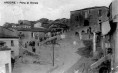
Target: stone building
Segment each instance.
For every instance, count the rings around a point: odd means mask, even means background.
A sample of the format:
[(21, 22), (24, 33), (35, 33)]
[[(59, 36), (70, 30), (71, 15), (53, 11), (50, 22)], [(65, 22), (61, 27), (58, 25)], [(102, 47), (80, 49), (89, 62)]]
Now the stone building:
[(103, 6), (99, 7), (92, 7), (79, 10), (71, 11), (70, 19), (70, 23), (74, 29), (74, 31), (75, 29), (77, 34), (78, 32), (80, 39), (83, 39), (83, 37), (85, 41), (85, 38), (90, 39), (92, 38), (94, 31), (96, 33), (101, 32), (101, 28), (100, 28), (103, 22), (108, 21), (109, 18), (108, 17), (109, 9), (107, 7)]
[(48, 31), (47, 29), (41, 28), (21, 28), (17, 29), (19, 37), (21, 37), (20, 41), (22, 45), (23, 46), (31, 51), (32, 49), (31, 44), (30, 46), (31, 42), (35, 42), (35, 45), (34, 46), (37, 50), (39, 47), (40, 42), (44, 41), (45, 40), (45, 36)]
[(79, 10), (71, 11), (70, 14), (71, 14), (70, 17), (70, 22), (73, 27), (74, 24), (75, 27), (84, 26), (95, 25), (99, 24), (99, 19), (101, 23), (102, 22), (108, 20), (108, 16), (106, 15), (108, 15), (108, 11), (109, 9), (107, 7), (103, 6), (101, 7), (95, 7), (87, 8)]

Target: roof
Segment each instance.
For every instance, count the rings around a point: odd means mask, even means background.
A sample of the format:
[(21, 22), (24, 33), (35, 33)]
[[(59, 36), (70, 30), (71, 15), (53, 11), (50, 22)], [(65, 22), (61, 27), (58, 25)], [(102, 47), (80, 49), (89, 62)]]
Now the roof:
[(10, 31), (15, 32), (11, 29), (7, 28), (3, 26), (0, 26), (2, 29), (6, 29)]
[(99, 8), (107, 8), (108, 10), (108, 7), (104, 6), (98, 6), (100, 7), (96, 6), (94, 7), (87, 8), (76, 10), (70, 12), (79, 11), (86, 10)]
[(48, 29), (40, 28), (17, 28), (16, 30), (21, 31), (25, 31), (38, 32), (48, 32), (49, 30)]
[(48, 28), (54, 28), (52, 27), (60, 28), (69, 27), (63, 23), (54, 23)]
[(0, 43), (6, 43), (4, 41), (0, 41)]
[(0, 38), (20, 38), (17, 36), (8, 35), (4, 34), (0, 34)]
[(4, 51), (11, 50), (11, 48), (5, 47), (0, 47), (0, 51)]

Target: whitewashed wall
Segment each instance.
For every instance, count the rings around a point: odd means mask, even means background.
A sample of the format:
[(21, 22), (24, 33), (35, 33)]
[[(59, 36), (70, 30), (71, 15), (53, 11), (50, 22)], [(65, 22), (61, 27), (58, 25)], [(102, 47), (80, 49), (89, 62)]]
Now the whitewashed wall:
[[(6, 38), (1, 38), (0, 41), (2, 41), (6, 42), (6, 47), (7, 45), (9, 49), (10, 47), (13, 52), (14, 50), (14, 55), (17, 56), (19, 55), (19, 39)], [(11, 40), (15, 41), (14, 42), (14, 46), (11, 46)]]
[(11, 51), (10, 50), (6, 50), (4, 51), (0, 51), (0, 70), (1, 68), (0, 72), (1, 71), (4, 73), (6, 73), (5, 69), (6, 71), (5, 67), (5, 64), (8, 64), (9, 66), (9, 73), (11, 73)]

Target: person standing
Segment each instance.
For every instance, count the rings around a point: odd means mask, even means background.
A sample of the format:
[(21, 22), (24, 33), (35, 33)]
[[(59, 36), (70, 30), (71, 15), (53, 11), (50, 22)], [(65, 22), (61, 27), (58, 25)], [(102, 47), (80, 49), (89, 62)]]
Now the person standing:
[(32, 46), (31, 44), (32, 48), (32, 50), (35, 54), (36, 49), (35, 48), (35, 41), (32, 41)]

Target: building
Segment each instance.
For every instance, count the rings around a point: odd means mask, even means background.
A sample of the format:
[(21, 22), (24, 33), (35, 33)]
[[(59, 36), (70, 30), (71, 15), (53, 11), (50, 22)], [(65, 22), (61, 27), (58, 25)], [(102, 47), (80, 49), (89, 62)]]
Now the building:
[(19, 19), (18, 24), (23, 25), (21, 24), (26, 25), (31, 25), (31, 22), (27, 20), (20, 20)]
[(103, 6), (99, 7), (92, 7), (79, 10), (71, 11), (70, 19), (70, 23), (74, 29), (74, 31), (75, 29), (77, 34), (78, 32), (80, 39), (83, 39), (83, 37), (85, 41), (85, 37), (87, 39), (91, 39), (93, 35), (94, 32), (99, 33), (97, 32), (101, 32), (101, 28), (99, 27), (101, 27), (101, 23), (106, 22), (104, 21), (108, 21), (109, 17), (108, 18), (109, 9), (107, 7)]
[(40, 22), (36, 22), (38, 23), (34, 24), (34, 28), (43, 28), (45, 27), (42, 27), (42, 23)]
[(20, 39), (22, 46), (31, 51), (32, 51), (32, 46), (30, 45), (32, 42), (36, 42), (35, 43), (34, 47), (37, 49), (39, 49), (39, 43), (46, 39), (46, 33), (50, 32), (49, 31), (48, 29), (42, 28), (19, 28), (18, 30), (17, 28), (18, 34), (18, 35), (20, 38)]
[[(19, 20), (17, 24), (12, 23), (11, 26), (11, 28), (19, 28), (17, 29), (22, 28), (33, 28), (35, 26), (33, 25), (37, 23), (37, 21), (33, 21), (23, 20)], [(10, 24), (9, 22), (8, 24)]]
[(12, 28), (31, 28), (31, 26), (29, 25), (23, 25), (15, 24), (17, 25), (12, 25)]
[[(111, 48), (109, 44), (110, 44), (110, 37), (108, 33), (110, 32), (109, 15), (108, 17), (109, 9), (107, 7), (101, 6), (103, 7), (94, 7), (82, 9), (81, 10), (71, 11), (70, 22), (71, 20), (71, 25), (74, 25), (74, 30), (75, 28), (76, 35), (79, 34), (80, 39), (85, 41), (86, 40), (91, 40), (92, 42), (93, 43), (91, 49), (92, 47), (92, 52), (91, 61), (95, 61), (94, 62), (90, 64), (91, 71), (92, 71), (94, 72), (89, 72), (88, 70), (88, 73), (111, 73), (109, 72), (110, 70), (110, 65), (109, 56), (110, 58), (109, 54), (111, 53), (107, 53), (109, 48), (110, 50)], [(97, 71), (98, 72), (95, 72), (93, 71)], [(79, 49), (82, 50), (84, 49)], [(90, 42), (89, 43), (90, 45)], [(85, 54), (85, 51), (84, 52)], [(88, 54), (87, 55), (88, 57)]]
[(99, 24), (99, 19), (101, 23), (102, 22), (108, 20), (108, 16), (106, 15), (108, 15), (108, 11), (109, 9), (107, 7), (103, 6), (101, 7), (95, 7), (87, 8), (79, 10), (71, 11), (70, 14), (71, 14), (70, 17), (70, 23), (73, 27), (73, 25), (76, 27), (84, 26), (95, 25)]
[(0, 73), (11, 73), (11, 50), (7, 48), (4, 48), (0, 47)]
[(10, 29), (0, 26), (0, 73), (11, 73), (12, 72), (11, 65), (11, 51), (15, 52), (14, 53), (14, 56), (18, 56), (19, 54), (19, 39), (15, 33), (16, 33), (16, 31), (11, 29)]
[(37, 38), (37, 36), (40, 37), (46, 35), (44, 34), (48, 32), (48, 29), (40, 28), (24, 28), (26, 29), (22, 28), (20, 28), (16, 30), (20, 33), (18, 34), (24, 34), (24, 38), (22, 39), (29, 39), (27, 40), (36, 39), (37, 40), (36, 36)]
[(0, 27), (0, 41), (1, 41), (5, 42), (7, 47), (12, 49), (10, 50), (13, 51), (14, 51), (15, 56), (18, 56), (19, 54), (19, 38), (14, 30), (9, 29), (2, 27)]

